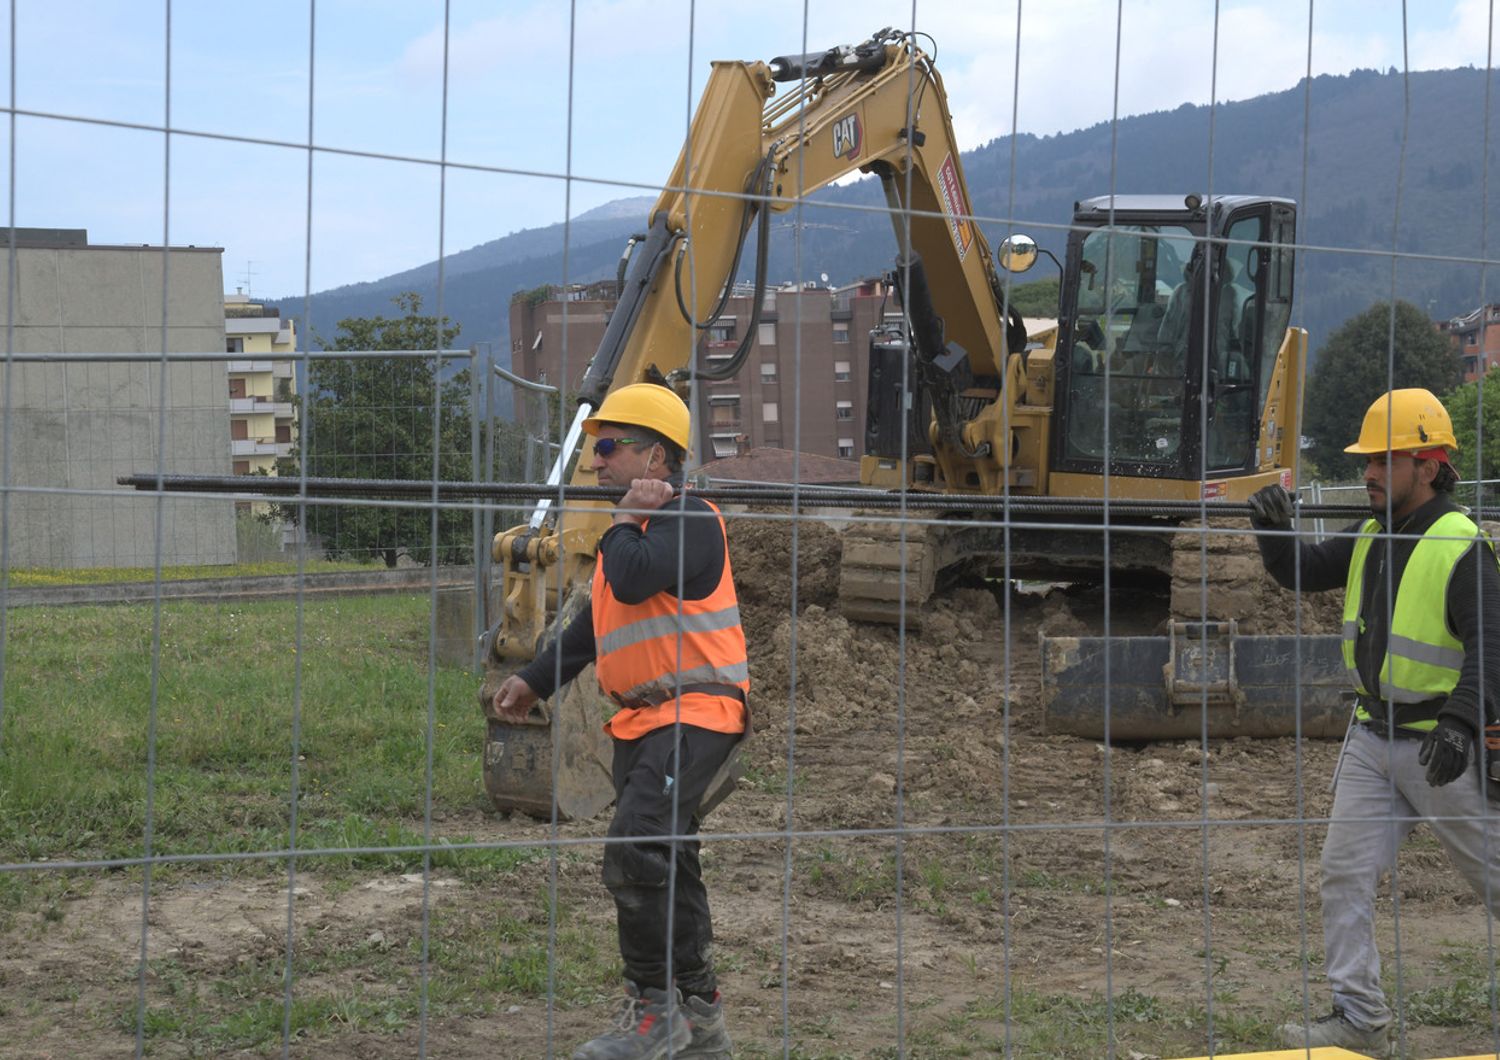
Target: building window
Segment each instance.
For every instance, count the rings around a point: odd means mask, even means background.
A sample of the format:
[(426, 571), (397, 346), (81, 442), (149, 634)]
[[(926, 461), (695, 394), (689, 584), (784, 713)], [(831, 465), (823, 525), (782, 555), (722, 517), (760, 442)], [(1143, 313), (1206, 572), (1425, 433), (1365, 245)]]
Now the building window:
[(763, 322), (758, 324), (758, 343), (763, 346), (770, 346), (776, 344), (776, 324), (773, 322)]
[(724, 427), (737, 426), (740, 420), (740, 411), (739, 404), (737, 400), (731, 402), (713, 402), (711, 406), (711, 424), (716, 427)]
[(847, 361), (836, 361), (834, 364), (834, 378), (836, 382), (849, 381), (851, 377), (851, 362)]
[(845, 401), (841, 400), (836, 403), (836, 419), (840, 421), (849, 421), (853, 419), (853, 409), (851, 401)]
[(288, 444), (292, 441), (291, 436), (291, 426), (288, 424), (278, 424), (275, 428), (275, 439), (278, 444)]
[(708, 339), (712, 342), (722, 342), (735, 341), (735, 324), (730, 324), (716, 324), (708, 329)]
[(229, 398), (243, 398), (247, 396), (246, 391), (246, 380), (243, 378), (231, 378), (229, 381)]
[(777, 381), (777, 364), (770, 362), (763, 362), (760, 366), (760, 370), (761, 378), (763, 383), (773, 383)]
[(250, 472), (249, 460), (236, 460), (232, 462), (232, 473), (237, 476), (242, 475), (248, 475)]
[(840, 438), (837, 443), (839, 457), (844, 458), (852, 458), (854, 454), (854, 443), (852, 438)]
[(242, 353), (244, 345), (243, 337), (228, 337), (226, 340), (226, 352), (233, 354)]
[(230, 424), (232, 440), (248, 440), (248, 421), (241, 419), (232, 419)]
[(710, 441), (715, 457), (719, 459), (738, 456), (738, 435), (727, 433), (712, 435)]
[(1465, 345), (1469, 346), (1473, 346), (1477, 345), (1477, 333), (1470, 333), (1465, 336)]
[(763, 422), (768, 423), (774, 423), (778, 422), (778, 404), (774, 402), (767, 402), (762, 405)]
[(849, 343), (849, 327), (847, 323), (837, 322), (833, 324), (833, 342), (838, 343)]

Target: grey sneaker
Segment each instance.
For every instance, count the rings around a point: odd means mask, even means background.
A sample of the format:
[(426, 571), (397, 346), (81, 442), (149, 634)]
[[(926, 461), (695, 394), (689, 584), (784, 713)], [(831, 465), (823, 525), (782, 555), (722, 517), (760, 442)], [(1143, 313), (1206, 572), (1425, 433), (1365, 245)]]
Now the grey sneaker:
[(665, 1060), (669, 1055), (680, 1056), (693, 1034), (680, 993), (674, 987), (670, 1015), (667, 992), (651, 988), (639, 989), (632, 983), (627, 983), (627, 995), (623, 1002), (614, 1028), (577, 1048), (573, 1054), (573, 1060)]
[(696, 996), (687, 996), (684, 1005), (692, 1030), (691, 1039), (685, 1047), (674, 1055), (678, 1057), (700, 1060), (730, 1060), (732, 1053), (732, 1044), (725, 1021), (721, 996), (716, 992), (712, 1002), (707, 1002)]
[(1314, 1020), (1309, 1025), (1298, 1022), (1286, 1023), (1279, 1028), (1278, 1035), (1282, 1046), (1294, 1048), (1310, 1048), (1326, 1046), (1335, 1046), (1383, 1057), (1389, 1053), (1389, 1030), (1387, 1025), (1369, 1029), (1359, 1027), (1350, 1021), (1341, 1008), (1335, 1007), (1330, 1013)]

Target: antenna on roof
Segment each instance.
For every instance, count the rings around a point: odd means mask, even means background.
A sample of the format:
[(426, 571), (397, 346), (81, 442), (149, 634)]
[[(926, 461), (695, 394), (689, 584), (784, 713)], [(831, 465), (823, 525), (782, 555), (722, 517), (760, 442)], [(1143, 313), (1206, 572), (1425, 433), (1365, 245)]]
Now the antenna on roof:
[(253, 298), (253, 276), (257, 274), (253, 269), (253, 261), (247, 260), (243, 277), (243, 289), (245, 294), (249, 297)]

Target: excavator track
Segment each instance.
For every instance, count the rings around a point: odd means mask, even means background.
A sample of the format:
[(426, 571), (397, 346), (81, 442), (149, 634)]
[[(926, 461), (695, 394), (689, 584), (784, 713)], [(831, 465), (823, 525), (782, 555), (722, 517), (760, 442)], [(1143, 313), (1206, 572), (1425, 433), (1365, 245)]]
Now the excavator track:
[(1172, 619), (1178, 621), (1241, 621), (1256, 614), (1269, 583), (1253, 534), (1248, 533), (1244, 519), (1211, 518), (1205, 522), (1184, 523), (1172, 539), (1170, 606)]
[[(863, 520), (849, 524), (842, 533), (839, 609), (847, 619), (895, 626), (904, 616), (908, 627), (920, 627), (924, 607), (945, 585), (971, 577), (1094, 582), (1102, 580), (1106, 558), (1106, 538), (1101, 529), (1039, 524), (1014, 525), (947, 519), (902, 522), (887, 517), (881, 521)], [(1141, 525), (1142, 533), (1115, 526), (1108, 536), (1108, 563), (1118, 581), (1134, 583), (1166, 579), (1176, 564), (1170, 525), (1159, 521)]]

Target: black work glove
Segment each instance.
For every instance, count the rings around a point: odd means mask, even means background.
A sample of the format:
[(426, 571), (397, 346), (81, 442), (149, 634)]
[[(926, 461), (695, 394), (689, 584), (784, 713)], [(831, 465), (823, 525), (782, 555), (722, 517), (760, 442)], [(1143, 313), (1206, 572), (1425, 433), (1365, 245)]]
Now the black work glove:
[(1291, 528), (1293, 509), (1293, 502), (1290, 493), (1277, 482), (1261, 488), (1247, 500), (1251, 510), (1250, 521), (1253, 528), (1260, 529), (1272, 529), (1283, 530)]
[(1419, 751), (1419, 764), (1426, 766), (1426, 779), (1429, 785), (1436, 787), (1444, 786), (1464, 774), (1468, 767), (1470, 754), (1474, 741), (1474, 734), (1467, 724), (1449, 715), (1439, 718), (1435, 728), (1424, 738)]

